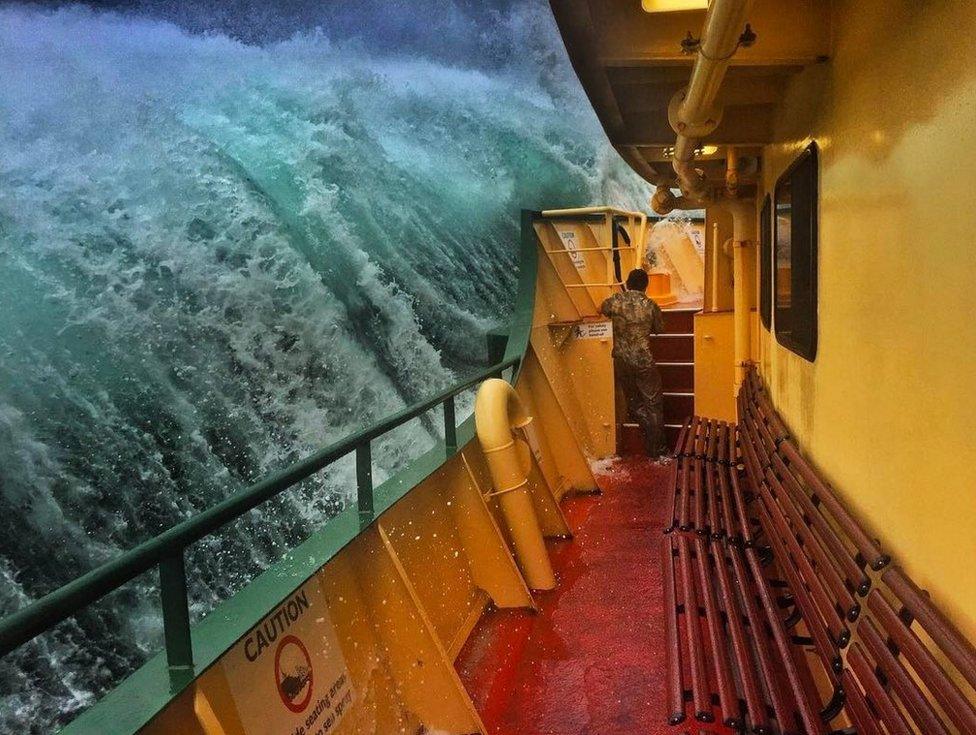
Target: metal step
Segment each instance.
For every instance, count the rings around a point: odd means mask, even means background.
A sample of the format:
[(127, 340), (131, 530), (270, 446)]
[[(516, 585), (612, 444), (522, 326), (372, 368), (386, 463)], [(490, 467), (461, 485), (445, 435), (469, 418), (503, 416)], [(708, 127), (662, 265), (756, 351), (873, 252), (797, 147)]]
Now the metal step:
[(678, 333), (676, 334), (659, 334), (650, 336), (650, 346), (653, 354), (658, 363), (694, 363), (694, 335), (690, 333)]
[(665, 333), (685, 333), (692, 332), (694, 328), (694, 315), (701, 310), (697, 308), (691, 309), (671, 309), (663, 310), (663, 314), (665, 329)]
[(694, 392), (694, 362), (660, 362), (657, 363), (661, 376), (663, 388), (666, 392)]
[(680, 424), (688, 417), (694, 414), (694, 394), (689, 392), (675, 393), (671, 393), (665, 392), (663, 402), (664, 416), (665, 424)]

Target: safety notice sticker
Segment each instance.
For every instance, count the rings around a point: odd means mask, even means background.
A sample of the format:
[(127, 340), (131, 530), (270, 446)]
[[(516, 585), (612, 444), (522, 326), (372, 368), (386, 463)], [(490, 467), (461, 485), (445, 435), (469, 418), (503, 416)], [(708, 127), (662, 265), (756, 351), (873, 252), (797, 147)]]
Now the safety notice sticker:
[(600, 321), (598, 322), (586, 322), (575, 325), (573, 335), (575, 339), (609, 339), (612, 335), (612, 321)]
[(566, 249), (570, 258), (577, 270), (586, 270), (586, 265), (583, 253), (579, 252), (579, 244), (577, 238), (577, 231), (574, 229), (559, 229), (557, 231), (565, 249)]
[(313, 578), (291, 595), (238, 642), (222, 660), (221, 664), (245, 732), (249, 735), (327, 735), (334, 731), (352, 704), (354, 696), (347, 667), (328, 610), (327, 603), (317, 580)]

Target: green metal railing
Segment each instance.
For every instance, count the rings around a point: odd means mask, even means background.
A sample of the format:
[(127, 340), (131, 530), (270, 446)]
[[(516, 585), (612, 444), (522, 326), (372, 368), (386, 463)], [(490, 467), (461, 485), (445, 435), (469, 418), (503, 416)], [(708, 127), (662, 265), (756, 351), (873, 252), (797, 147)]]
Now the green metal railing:
[(517, 367), (521, 359), (513, 357), (495, 364), (431, 397), (324, 448), (312, 455), (256, 483), (218, 504), (178, 524), (0, 621), (0, 657), (7, 654), (138, 576), (158, 566), (166, 653), (169, 669), (192, 671), (193, 661), (184, 556), (186, 548), (264, 502), (286, 491), (341, 458), (355, 452), (357, 475), (357, 505), (361, 529), (374, 521), (374, 498), (372, 477), (371, 444), (373, 440), (439, 406), (443, 409), (446, 455), (451, 457), (457, 449), (454, 397), (490, 377), (501, 375), (505, 369)]
[[(322, 547), (307, 557), (309, 563), (323, 564), (375, 519), (392, 502), (409, 492), (440, 464), (458, 451), (460, 431), (465, 441), (474, 435), (472, 418), (457, 426), (454, 397), (490, 377), (502, 377), (503, 371), (512, 368), (511, 381), (515, 382), (529, 343), (533, 315), (539, 247), (534, 228), (538, 212), (522, 210), (519, 252), (519, 278), (513, 313), (506, 331), (487, 335), (490, 366), (443, 391), (335, 443), (241, 491), (226, 500), (173, 527), (1, 620), (0, 625), (0, 658), (47, 631), (142, 574), (158, 568), (166, 656), (152, 658), (94, 706), (67, 727), (73, 734), (128, 735), (137, 731), (225, 651), (275, 603), (267, 596), (284, 594), (271, 572), (276, 568), (303, 568), (298, 574), (311, 574), (304, 561), (282, 559), (224, 604), (233, 609), (238, 599), (246, 599), (254, 608), (233, 612), (230, 619), (215, 624), (215, 614), (191, 628), (184, 557), (187, 547), (353, 452), (357, 471), (356, 519), (350, 508), (324, 524), (312, 537)], [(371, 441), (439, 406), (443, 411), (444, 443), (417, 459), (373, 491)]]

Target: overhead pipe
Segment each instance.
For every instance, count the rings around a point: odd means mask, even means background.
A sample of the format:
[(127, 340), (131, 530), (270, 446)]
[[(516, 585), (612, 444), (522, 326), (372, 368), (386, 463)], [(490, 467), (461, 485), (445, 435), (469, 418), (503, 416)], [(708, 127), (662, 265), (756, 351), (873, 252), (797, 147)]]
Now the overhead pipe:
[(670, 185), (663, 184), (659, 184), (651, 198), (650, 203), (654, 212), (662, 216), (669, 214), (676, 209), (682, 210), (695, 209), (700, 209), (705, 206), (705, 202), (691, 199), (683, 195), (679, 196), (675, 196)]
[(737, 195), (739, 186), (738, 155), (736, 149), (732, 146), (728, 146), (726, 158), (726, 192), (733, 198)]
[(528, 478), (530, 467), (530, 451), (525, 441), (515, 436), (514, 432), (526, 427), (532, 422), (514, 389), (507, 381), (494, 378), (485, 381), (477, 392), (474, 409), (476, 433), (488, 466), (494, 489), (493, 494), (497, 498), (514, 546), (515, 556), (529, 587), (536, 590), (552, 590), (557, 585), (528, 486)]
[(714, 103), (732, 57), (741, 44), (752, 42), (751, 31), (743, 31), (753, 0), (712, 0), (708, 7), (689, 85), (676, 94), (669, 105), (669, 121), (677, 136), (672, 159), (672, 164), (681, 192), (686, 199), (701, 202), (709, 202), (711, 194), (704, 176), (694, 166), (695, 152), (702, 138), (713, 132), (721, 121), (722, 109)]

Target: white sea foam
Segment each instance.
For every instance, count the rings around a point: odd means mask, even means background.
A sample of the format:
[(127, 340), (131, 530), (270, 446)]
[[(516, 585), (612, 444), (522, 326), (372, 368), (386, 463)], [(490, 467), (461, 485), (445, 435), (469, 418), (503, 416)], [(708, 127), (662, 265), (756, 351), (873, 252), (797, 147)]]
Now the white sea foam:
[[(429, 52), (382, 53), (362, 43), (339, 43), (318, 29), (249, 44), (220, 33), (193, 33), (162, 19), (68, 7), (4, 6), (0, 13), (0, 436), (0, 613), (9, 612), (275, 469), (449, 384), (484, 359), (484, 331), (505, 319), (515, 287), (518, 209), (602, 202), (639, 206), (646, 191), (610, 151), (572, 76), (543, 2), (510, 6), (472, 38), (489, 49), (524, 48), (523, 58), (479, 68)], [(159, 619), (153, 575), (149, 575), (0, 663), (0, 731), (45, 733), (68, 720), (159, 647)], [(212, 608), (351, 500), (356, 474), (350, 457), (188, 550), (194, 617)], [(436, 440), (439, 419), (407, 425), (374, 444), (375, 477), (380, 482)]]

